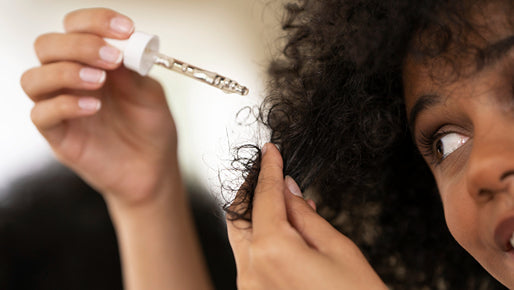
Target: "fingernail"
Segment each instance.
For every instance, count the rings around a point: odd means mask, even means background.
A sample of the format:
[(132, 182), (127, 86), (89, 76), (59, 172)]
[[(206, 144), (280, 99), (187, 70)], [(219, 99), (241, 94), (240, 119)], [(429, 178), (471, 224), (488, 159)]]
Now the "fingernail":
[(264, 145), (261, 150), (261, 154), (262, 156), (266, 153), (268, 144), (264, 144)]
[(122, 61), (122, 55), (121, 51), (116, 48), (112, 46), (107, 45), (102, 47), (99, 52), (100, 58), (105, 61), (111, 63), (116, 64)]
[(260, 155), (264, 155), (268, 149), (268, 146), (275, 146), (275, 147), (280, 153), (280, 149), (278, 145), (276, 144), (271, 143), (267, 143), (261, 148), (261, 152), (262, 154)]
[(129, 34), (134, 30), (134, 26), (133, 22), (129, 19), (125, 17), (121, 16), (118, 16), (112, 19), (111, 20), (110, 25), (111, 29), (112, 29), (117, 32), (123, 34)]
[(300, 197), (304, 198), (303, 197), (301, 190), (297, 184), (294, 179), (289, 176), (286, 176), (285, 179), (286, 184), (290, 192), (294, 195)]
[(87, 67), (83, 67), (85, 68), (80, 69), (79, 74), (80, 77), (83, 81), (91, 83), (101, 83), (105, 80), (106, 76), (106, 75), (105, 71), (97, 69)]
[(316, 205), (314, 201), (310, 199), (308, 199), (307, 202), (310, 207), (315, 211), (316, 211)]
[(90, 97), (86, 97), (84, 98), (80, 98), (78, 101), (78, 105), (82, 110), (89, 111), (97, 111), (99, 110), (101, 106), (101, 102), (98, 99)]

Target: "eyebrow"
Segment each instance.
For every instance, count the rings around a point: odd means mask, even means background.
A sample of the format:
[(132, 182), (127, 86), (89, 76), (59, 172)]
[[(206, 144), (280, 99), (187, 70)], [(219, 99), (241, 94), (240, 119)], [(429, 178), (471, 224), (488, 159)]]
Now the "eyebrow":
[(433, 106), (440, 103), (442, 98), (438, 95), (432, 94), (426, 94), (428, 95), (423, 95), (417, 99), (409, 114), (409, 127), (412, 133), (414, 131), (414, 127), (419, 114)]
[(492, 64), (506, 56), (509, 51), (514, 47), (514, 35), (510, 36), (502, 39), (486, 47), (479, 52), (479, 59), (481, 62), (479, 67), (484, 67)]
[[(484, 48), (480, 53), (480, 59), (484, 60), (481, 64), (482, 68), (486, 66), (491, 65), (498, 61), (507, 55), (507, 54), (514, 46), (514, 35), (507, 37), (502, 39)], [(416, 101), (409, 114), (408, 124), (411, 132), (413, 132), (418, 116), (424, 111), (435, 105), (439, 104), (441, 101), (441, 96), (434, 94), (426, 94), (419, 97)]]

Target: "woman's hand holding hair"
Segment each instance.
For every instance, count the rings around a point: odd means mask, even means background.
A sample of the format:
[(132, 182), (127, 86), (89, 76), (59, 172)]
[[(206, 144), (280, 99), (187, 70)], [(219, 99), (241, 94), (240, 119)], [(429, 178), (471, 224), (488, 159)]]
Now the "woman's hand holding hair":
[(112, 10), (99, 8), (75, 10), (64, 18), (65, 33), (50, 33), (42, 35), (35, 41), (35, 51), (42, 65), (24, 72), (21, 81), (22, 87), (35, 104), (31, 116), (35, 125), (48, 142), (59, 160), (72, 169), (104, 196), (116, 229), (121, 251), (125, 283), (128, 289), (168, 289), (173, 286), (179, 289), (200, 289), (210, 287), (193, 226), (178, 166), (176, 128), (168, 107), (163, 90), (158, 82), (148, 77), (143, 77), (121, 66), (122, 53), (107, 43), (103, 38), (127, 39), (135, 29), (131, 19)]
[[(288, 177), (284, 178), (282, 172), (282, 160), (278, 149), (271, 144), (266, 144), (263, 150), (262, 162), (257, 186), (255, 192), (251, 223), (241, 220), (227, 220), (229, 237), (236, 260), (238, 276), (238, 288), (243, 289), (388, 289), (353, 242), (333, 228), (328, 222), (316, 213), (312, 201), (307, 202), (302, 198), (300, 190), (292, 178)], [(233, 205), (232, 210), (236, 211), (245, 204)]]

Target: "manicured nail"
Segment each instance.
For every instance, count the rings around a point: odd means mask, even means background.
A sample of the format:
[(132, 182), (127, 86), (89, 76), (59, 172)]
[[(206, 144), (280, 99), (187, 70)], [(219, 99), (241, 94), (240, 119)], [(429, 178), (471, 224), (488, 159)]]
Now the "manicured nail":
[(79, 74), (80, 77), (83, 81), (91, 83), (103, 83), (106, 77), (106, 72), (102, 70), (87, 67), (83, 67), (85, 68), (80, 69)]
[(314, 201), (310, 199), (309, 200), (308, 198), (307, 203), (315, 212), (316, 210), (316, 205)]
[(264, 144), (264, 145), (261, 150), (261, 154), (262, 156), (266, 153), (268, 144)]
[(111, 20), (110, 25), (111, 29), (112, 29), (117, 32), (123, 34), (129, 34), (134, 30), (134, 26), (133, 22), (129, 19), (125, 17), (121, 16), (118, 16), (112, 19)]
[(297, 184), (294, 179), (289, 176), (286, 176), (285, 179), (286, 184), (289, 190), (292, 194), (303, 198), (303, 196), (301, 190)]
[(122, 54), (120, 50), (112, 46), (106, 45), (101, 48), (99, 52), (100, 58), (105, 61), (111, 63), (116, 64), (121, 62), (122, 58)]
[(261, 149), (261, 155), (264, 155), (268, 149), (268, 146), (275, 146), (275, 147), (280, 153), (280, 149), (278, 145), (271, 143), (266, 143)]
[(101, 102), (98, 99), (90, 97), (83, 97), (85, 98), (80, 98), (78, 101), (78, 105), (82, 110), (87, 111), (97, 111), (99, 110), (101, 106)]

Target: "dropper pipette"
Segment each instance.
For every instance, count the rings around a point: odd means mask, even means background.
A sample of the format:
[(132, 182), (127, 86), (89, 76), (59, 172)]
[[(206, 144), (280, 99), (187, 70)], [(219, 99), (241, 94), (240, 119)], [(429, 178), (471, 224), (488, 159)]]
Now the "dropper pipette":
[(249, 89), (233, 80), (218, 74), (186, 63), (171, 57), (164, 55), (159, 52), (159, 39), (157, 36), (137, 31), (130, 36), (128, 40), (121, 40), (123, 41), (109, 39), (108, 42), (119, 48), (123, 51), (123, 62), (126, 67), (137, 72), (143, 76), (147, 75), (152, 66), (156, 64), (207, 84), (219, 89), (226, 93), (236, 93), (242, 95), (248, 95)]

